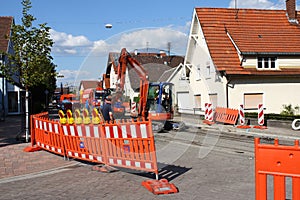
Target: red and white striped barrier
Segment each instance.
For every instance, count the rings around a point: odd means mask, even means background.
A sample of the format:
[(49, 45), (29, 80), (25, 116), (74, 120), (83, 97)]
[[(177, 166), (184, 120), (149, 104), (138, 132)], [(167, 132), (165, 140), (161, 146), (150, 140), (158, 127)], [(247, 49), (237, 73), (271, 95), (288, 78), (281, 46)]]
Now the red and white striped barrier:
[(136, 108), (136, 104), (138, 103), (135, 102), (131, 102), (131, 115), (133, 115), (133, 116), (137, 114)]
[(205, 103), (205, 120), (202, 122), (209, 125), (212, 125), (214, 123), (213, 120), (213, 111), (212, 104), (210, 103)]
[(247, 129), (251, 128), (252, 127), (248, 125), (244, 125), (245, 123), (245, 119), (244, 106), (242, 103), (239, 108), (239, 121), (240, 125), (236, 127), (238, 128)]
[(212, 104), (210, 103), (205, 103), (205, 119), (209, 121), (213, 121), (213, 113)]
[(208, 120), (208, 103), (205, 103), (205, 112), (204, 119), (207, 120)]
[(244, 110), (244, 106), (242, 103), (239, 108), (239, 119), (240, 125), (244, 125), (245, 123), (245, 117)]
[(264, 125), (264, 117), (263, 104), (258, 104), (258, 124), (260, 125)]
[(260, 125), (256, 126), (253, 126), (253, 128), (262, 129), (267, 129), (267, 127), (265, 126), (263, 126), (265, 122), (264, 119), (264, 111), (263, 104), (258, 104), (258, 124)]

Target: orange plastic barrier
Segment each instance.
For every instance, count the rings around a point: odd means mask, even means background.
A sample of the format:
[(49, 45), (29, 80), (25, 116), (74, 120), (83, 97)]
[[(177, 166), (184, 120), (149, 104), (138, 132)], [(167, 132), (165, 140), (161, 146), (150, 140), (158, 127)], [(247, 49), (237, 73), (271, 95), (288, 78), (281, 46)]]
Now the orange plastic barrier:
[[(178, 192), (177, 188), (164, 179), (158, 181), (158, 170), (154, 137), (152, 130), (152, 125), (151, 120), (146, 121), (138, 119), (135, 121), (121, 121), (110, 123), (91, 124), (89, 120), (83, 120), (83, 124), (76, 124), (67, 119), (66, 124), (51, 120), (47, 117), (48, 113), (43, 113), (31, 116), (31, 128), (32, 146), (24, 148), (24, 151), (33, 151), (43, 149), (58, 154), (77, 159), (104, 164), (108, 168), (111, 166), (126, 168), (143, 171), (152, 172), (156, 174), (156, 181), (145, 181), (142, 185), (155, 194), (165, 194)], [(72, 114), (70, 110), (69, 119)], [(84, 117), (89, 119), (89, 115)]]
[(136, 121), (124, 121), (112, 124), (104, 123), (95, 125), (93, 124), (62, 124), (57, 121), (52, 121), (47, 118), (39, 118), (34, 115), (32, 118), (32, 134), (34, 143), (32, 145), (32, 149), (35, 144), (39, 147), (49, 151), (69, 157), (114, 166), (150, 172), (154, 172), (158, 179), (158, 173), (154, 135), (153, 136), (151, 121), (138, 120)]
[(62, 155), (65, 155), (64, 146), (62, 138), (60, 132), (60, 123), (56, 121), (49, 120), (49, 119), (45, 117), (47, 115), (34, 115), (30, 118), (32, 119), (31, 124), (32, 130), (31, 135), (32, 147), (30, 147), (23, 150), (26, 151), (32, 151), (32, 149), (38, 150), (36, 149), (41, 148), (49, 151), (55, 153)]
[(116, 166), (126, 168), (145, 171), (154, 172), (158, 179), (158, 171), (157, 166), (156, 153), (154, 141), (154, 136), (152, 132), (152, 128), (151, 121), (129, 121), (116, 124), (105, 124), (104, 129), (105, 136), (104, 139), (104, 143), (107, 155), (108, 165)]
[(220, 107), (216, 107), (215, 111), (215, 115), (214, 117), (216, 122), (220, 122), (222, 123), (235, 125), (238, 118), (238, 114), (239, 114), (237, 109), (224, 108)]
[(125, 121), (112, 124), (106, 123), (98, 125), (72, 125), (68, 124), (62, 125), (63, 138), (67, 157), (75, 158), (89, 161), (102, 163), (108, 165), (144, 171), (153, 172), (158, 176), (156, 153), (154, 141), (154, 136), (152, 132), (152, 126), (150, 121)]
[(292, 177), (292, 200), (300, 200), (300, 152), (299, 141), (295, 140), (294, 146), (286, 146), (280, 145), (277, 138), (274, 145), (264, 144), (260, 144), (260, 139), (255, 137), (255, 176), (256, 182), (255, 186), (256, 190), (256, 200), (267, 200), (267, 175), (270, 175), (274, 177), (273, 181), (274, 183), (274, 200), (279, 200), (286, 199), (286, 190), (285, 177)]
[(93, 162), (106, 163), (103, 141), (102, 140), (103, 136), (101, 136), (103, 133), (101, 125), (95, 125), (91, 124), (87, 125), (81, 124), (83, 125), (73, 125), (65, 124), (67, 125), (62, 125), (63, 139), (65, 145), (66, 155), (68, 157), (80, 159)]

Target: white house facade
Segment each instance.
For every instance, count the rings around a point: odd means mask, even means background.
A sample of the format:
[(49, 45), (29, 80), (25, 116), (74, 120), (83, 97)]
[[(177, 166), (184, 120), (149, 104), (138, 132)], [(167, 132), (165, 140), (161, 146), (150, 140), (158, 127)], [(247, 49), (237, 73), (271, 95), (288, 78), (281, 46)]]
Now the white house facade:
[(258, 104), (262, 104), (266, 113), (280, 113), (285, 105), (291, 104), (293, 106), (300, 106), (300, 95), (296, 95), (300, 88), (300, 29), (298, 13), (295, 9), (295, 0), (289, 0), (287, 3), (287, 10), (234, 9), (218, 8), (195, 8), (193, 15), (188, 44), (184, 63), (180, 68), (177, 75), (172, 77), (172, 82), (176, 85), (177, 103), (179, 112), (184, 113), (196, 113), (203, 114), (206, 103), (212, 103), (214, 107), (225, 107), (238, 109), (241, 104), (243, 104), (246, 112), (256, 112)]

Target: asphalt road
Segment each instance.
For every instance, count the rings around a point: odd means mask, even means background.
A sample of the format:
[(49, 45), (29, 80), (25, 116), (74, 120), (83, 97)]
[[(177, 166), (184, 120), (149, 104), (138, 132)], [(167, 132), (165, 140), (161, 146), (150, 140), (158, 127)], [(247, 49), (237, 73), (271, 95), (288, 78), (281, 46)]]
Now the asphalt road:
[(156, 134), (156, 147), (160, 178), (166, 178), (179, 189), (178, 193), (157, 196), (148, 191), (141, 185), (142, 181), (155, 178), (153, 174), (139, 172), (121, 169), (118, 171), (110, 173), (104, 173), (92, 170), (92, 164), (79, 162), (74, 165), (63, 168), (58, 168), (41, 172), (40, 173), (30, 174), (0, 181), (0, 199), (109, 199), (188, 199), (199, 199), (210, 200), (221, 199), (240, 200), (255, 199), (254, 166), (254, 145), (253, 138), (237, 136), (233, 137), (228, 134), (228, 137), (217, 130), (210, 131), (192, 128), (180, 131), (173, 131)]

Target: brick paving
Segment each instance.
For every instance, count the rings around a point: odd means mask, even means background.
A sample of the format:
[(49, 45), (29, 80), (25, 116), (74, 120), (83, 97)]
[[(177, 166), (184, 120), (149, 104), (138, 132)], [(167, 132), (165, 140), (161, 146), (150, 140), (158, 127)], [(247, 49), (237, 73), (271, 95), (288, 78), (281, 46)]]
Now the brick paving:
[(22, 123), (21, 116), (10, 116), (6, 118), (6, 120), (0, 123), (0, 179), (9, 177), (35, 173), (43, 171), (70, 165), (73, 163), (75, 164), (75, 161), (67, 161), (61, 156), (50, 153), (45, 151), (29, 152), (24, 152), (23, 149), (31, 144), (17, 139), (20, 132), (22, 128)]

